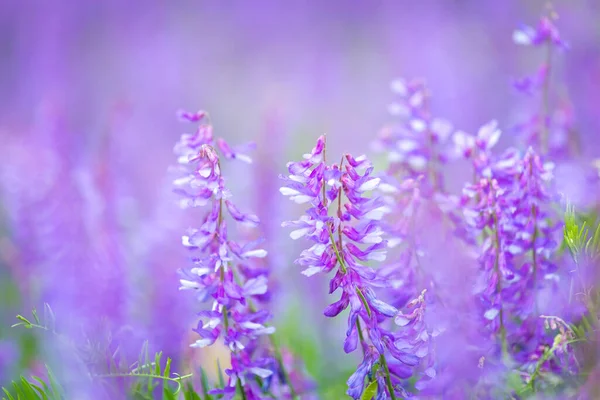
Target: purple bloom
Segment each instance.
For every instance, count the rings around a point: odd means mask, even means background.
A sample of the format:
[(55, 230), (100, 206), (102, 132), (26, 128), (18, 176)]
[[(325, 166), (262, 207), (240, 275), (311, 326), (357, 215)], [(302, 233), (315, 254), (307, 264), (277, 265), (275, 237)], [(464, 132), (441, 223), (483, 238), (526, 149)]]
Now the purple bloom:
[[(381, 220), (390, 210), (384, 200), (377, 196), (365, 197), (366, 193), (375, 189), (381, 184), (381, 178), (373, 176), (373, 167), (365, 157), (344, 156), (339, 164), (327, 165), (325, 155), (325, 137), (321, 136), (311, 153), (304, 155), (304, 161), (287, 164), (290, 176), (282, 178), (288, 183), (280, 189), (281, 193), (298, 204), (309, 204), (309, 208), (300, 219), (282, 224), (294, 228), (290, 235), (292, 239), (307, 238), (315, 244), (302, 252), (295, 262), (304, 268), (303, 274), (309, 276), (322, 272), (336, 271), (330, 282), (330, 294), (342, 290), (339, 299), (327, 307), (324, 312), (325, 316), (334, 317), (346, 309), (350, 309), (344, 347), (345, 352), (352, 352), (360, 346), (363, 352), (363, 361), (348, 381), (348, 396), (359, 399), (364, 389), (366, 375), (373, 375), (374, 364), (378, 365), (377, 374), (371, 377), (379, 383), (378, 396), (395, 398), (396, 393), (405, 393), (400, 384), (400, 378), (388, 371), (388, 362), (396, 361), (407, 366), (415, 366), (419, 361), (418, 356), (395, 346), (395, 333), (383, 327), (386, 321), (390, 321), (398, 312), (397, 308), (379, 299), (375, 290), (381, 285), (375, 270), (361, 263), (372, 261), (385, 261), (388, 242), (383, 239)], [(330, 214), (330, 207), (336, 210)]]
[[(267, 251), (259, 247), (260, 241), (240, 243), (228, 237), (227, 214), (233, 221), (254, 227), (260, 222), (255, 215), (242, 212), (230, 199), (231, 195), (225, 184), (221, 169), (220, 159), (215, 146), (219, 148), (225, 158), (233, 158), (248, 162), (250, 158), (234, 150), (222, 139), (214, 140), (212, 126), (206, 122), (207, 115), (204, 111), (195, 114), (183, 113), (184, 119), (200, 123), (195, 133), (183, 135), (175, 147), (180, 167), (181, 176), (175, 180), (176, 190), (182, 197), (180, 204), (184, 207), (205, 207), (206, 211), (198, 228), (190, 229), (182, 238), (182, 244), (193, 252), (193, 267), (181, 273), (180, 290), (194, 290), (199, 301), (211, 303), (210, 309), (198, 313), (199, 323), (195, 331), (200, 337), (190, 346), (201, 348), (222, 340), (231, 352), (231, 368), (226, 371), (229, 378), (228, 387), (213, 392), (232, 399), (239, 387), (248, 399), (262, 399), (270, 396), (271, 388), (257, 386), (254, 376), (265, 380), (279, 369), (272, 356), (259, 357), (259, 338), (274, 333), (275, 328), (266, 325), (270, 317), (269, 311), (256, 308), (254, 301), (260, 302), (268, 292), (268, 269), (252, 267), (254, 260), (266, 257)], [(288, 382), (280, 382), (283, 392), (289, 395)]]

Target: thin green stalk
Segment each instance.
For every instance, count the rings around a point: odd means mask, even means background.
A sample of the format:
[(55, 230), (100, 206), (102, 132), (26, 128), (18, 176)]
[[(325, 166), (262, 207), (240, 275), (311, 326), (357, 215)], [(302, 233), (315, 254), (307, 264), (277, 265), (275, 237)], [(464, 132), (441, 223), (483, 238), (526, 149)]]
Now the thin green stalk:
[(391, 380), (391, 377), (388, 365), (387, 364), (385, 357), (382, 353), (380, 356), (380, 362), (381, 364), (384, 368), (386, 385), (390, 394), (390, 396), (392, 400), (396, 400), (396, 398)]
[(357, 288), (356, 291), (356, 292), (358, 295), (366, 310), (369, 317), (370, 318), (372, 314), (371, 311), (370, 307), (364, 295), (361, 290)]
[(237, 379), (237, 387), (241, 395), (242, 399), (243, 400), (247, 400), (247, 397), (242, 385), (240, 379)]
[(537, 256), (536, 241), (538, 236), (537, 219), (537, 212), (534, 206), (532, 204), (532, 211), (534, 228), (534, 232), (532, 238), (532, 259), (533, 277), (532, 275), (533, 282), (534, 314), (537, 316), (539, 313), (537, 297), (537, 283), (538, 265)]
[[(497, 276), (496, 293), (501, 296), (502, 288), (502, 277), (501, 272), (499, 266), (499, 261), (501, 244), (499, 230), (499, 226), (498, 217), (496, 211), (494, 210), (492, 215), (494, 220), (495, 242), (496, 254), (494, 264), (494, 271)], [(504, 325), (504, 314), (503, 309), (501, 304), (500, 306), (499, 314), (500, 328), (500, 333), (502, 352), (503, 358), (508, 357), (508, 346), (506, 334), (506, 329)], [(493, 208), (496, 205), (494, 199)]]
[(356, 322), (359, 338), (361, 342), (361, 346), (363, 342), (364, 344), (364, 336), (362, 332), (362, 329), (359, 318)]
[(331, 231), (328, 226), (328, 231), (332, 245), (334, 249), (336, 256), (337, 259), (340, 264), (340, 268), (342, 271), (342, 273), (346, 273), (347, 269), (344, 262), (342, 257), (337, 247), (332, 231)]

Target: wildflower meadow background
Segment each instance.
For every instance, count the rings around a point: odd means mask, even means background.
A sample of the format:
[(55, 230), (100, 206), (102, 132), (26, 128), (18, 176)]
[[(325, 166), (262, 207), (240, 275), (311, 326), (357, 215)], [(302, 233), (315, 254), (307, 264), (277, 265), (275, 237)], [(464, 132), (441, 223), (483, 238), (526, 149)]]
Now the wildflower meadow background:
[(600, 261), (600, 4), (597, 0), (515, 1), (210, 1), (0, 1), (0, 399), (28, 399), (292, 399), (599, 399)]

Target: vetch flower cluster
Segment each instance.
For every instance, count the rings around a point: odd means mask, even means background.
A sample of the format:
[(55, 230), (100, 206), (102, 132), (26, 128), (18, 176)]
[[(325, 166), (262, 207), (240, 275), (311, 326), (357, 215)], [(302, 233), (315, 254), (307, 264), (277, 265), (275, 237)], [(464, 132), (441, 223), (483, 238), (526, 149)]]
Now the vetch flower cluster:
[[(210, 304), (210, 308), (200, 312), (198, 326), (195, 330), (199, 337), (191, 347), (203, 347), (211, 345), (220, 338), (231, 351), (231, 368), (226, 371), (230, 379), (226, 388), (213, 390), (215, 394), (222, 394), (229, 400), (238, 392), (244, 399), (260, 399), (272, 397), (269, 383), (274, 372), (279, 373), (280, 363), (268, 352), (261, 351), (259, 340), (262, 336), (272, 334), (276, 328), (265, 325), (270, 317), (269, 311), (256, 308), (253, 301), (259, 301), (268, 291), (266, 271), (262, 268), (253, 268), (253, 260), (266, 257), (267, 251), (259, 247), (259, 241), (239, 243), (228, 236), (227, 216), (237, 223), (254, 227), (260, 222), (255, 215), (241, 212), (231, 200), (231, 193), (226, 187), (217, 150), (218, 147), (225, 158), (251, 162), (247, 155), (235, 151), (222, 139), (214, 140), (212, 127), (205, 112), (181, 113), (181, 117), (185, 120), (199, 124), (194, 134), (184, 134), (174, 148), (178, 157), (180, 177), (175, 180), (176, 191), (181, 197), (180, 205), (184, 207), (201, 207), (207, 209), (199, 227), (190, 229), (182, 238), (182, 244), (193, 252), (193, 267), (182, 272), (181, 289), (194, 291), (199, 301)], [(282, 393), (286, 396), (295, 396), (291, 387)]]
[(505, 361), (509, 356), (527, 371), (539, 357), (539, 350), (554, 340), (544, 329), (539, 319), (538, 296), (540, 290), (545, 288), (551, 291), (555, 289), (555, 284), (560, 278), (551, 257), (557, 245), (553, 239), (555, 227), (547, 221), (550, 216), (546, 205), (552, 200), (548, 191), (552, 173), (552, 164), (543, 163), (540, 156), (530, 149), (521, 157), (517, 151), (510, 149), (506, 152), (512, 156), (497, 160), (489, 153), (484, 153), (486, 163), (475, 164), (475, 176), (479, 179), (477, 183), (465, 186), (463, 199), (465, 220), (472, 229), (473, 237), (478, 237), (481, 242), (479, 259), (481, 270), (480, 279), (475, 291), (482, 308), (482, 320), (491, 332), (496, 333)]
[[(366, 197), (366, 193), (376, 189), (382, 180), (372, 176), (373, 168), (365, 156), (355, 158), (347, 153), (338, 164), (327, 164), (325, 136), (321, 136), (312, 152), (304, 155), (304, 161), (288, 163), (289, 177), (283, 177), (287, 184), (279, 190), (296, 203), (311, 205), (297, 221), (285, 222), (283, 226), (295, 228), (290, 235), (293, 240), (305, 237), (315, 244), (303, 251), (296, 262), (304, 268), (303, 274), (309, 276), (322, 272), (327, 273), (333, 271), (334, 275), (330, 282), (330, 294), (341, 288), (341, 298), (324, 309), (324, 314), (329, 317), (335, 317), (350, 306), (344, 349), (348, 353), (357, 349), (359, 342), (363, 352), (363, 360), (348, 381), (348, 395), (355, 399), (359, 399), (366, 385), (377, 380), (377, 399), (383, 399), (406, 395), (400, 383), (407, 375), (404, 367), (416, 366), (420, 360), (413, 347), (399, 348), (396, 343), (397, 338), (395, 333), (384, 328), (384, 323), (395, 317), (398, 312), (396, 308), (378, 299), (376, 292), (378, 284), (376, 270), (362, 263), (385, 260), (387, 244), (382, 236), (381, 219), (389, 210), (383, 199), (377, 196)], [(332, 205), (335, 210), (332, 216), (329, 211)]]

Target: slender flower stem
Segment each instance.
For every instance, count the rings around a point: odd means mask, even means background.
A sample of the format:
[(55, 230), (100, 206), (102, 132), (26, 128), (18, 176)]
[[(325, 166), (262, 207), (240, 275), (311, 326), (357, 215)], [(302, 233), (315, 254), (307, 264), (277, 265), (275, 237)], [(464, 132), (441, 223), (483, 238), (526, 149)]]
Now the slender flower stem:
[[(338, 195), (337, 214), (340, 221), (340, 225), (338, 228), (338, 243), (336, 243), (332, 230), (328, 226), (328, 231), (333, 249), (334, 249), (337, 259), (340, 265), (340, 269), (344, 274), (347, 273), (347, 268), (345, 264), (342, 251), (343, 247), (342, 229), (341, 225), (342, 209), (342, 200), (343, 190), (341, 186)], [(386, 383), (392, 400), (396, 400), (389, 370), (384, 354), (380, 354), (380, 362), (384, 367), (386, 375)], [(362, 291), (357, 286), (356, 291), (370, 319), (372, 316), (372, 311)], [(356, 323), (360, 341), (361, 341), (361, 347), (365, 340), (362, 331), (359, 319), (357, 319)], [(325, 182), (323, 181), (323, 201), (325, 205), (326, 199)], [(341, 172), (345, 158), (342, 155), (339, 166)], [(326, 147), (323, 153), (324, 161), (325, 159)]]
[[(356, 324), (360, 341), (361, 341), (361, 346), (362, 346), (365, 340), (364, 337), (362, 330), (362, 329), (359, 318), (358, 320), (357, 318)], [(364, 352), (364, 347), (363, 349), (363, 354)]]
[(532, 250), (531, 248), (532, 256), (532, 264), (533, 272), (532, 277), (533, 281), (534, 311), (535, 315), (538, 315), (539, 311), (538, 309), (537, 294), (537, 280), (538, 268), (537, 255), (536, 242), (538, 234), (537, 221), (537, 211), (534, 205), (532, 205), (532, 215), (534, 227), (534, 232), (532, 238)]
[(386, 384), (392, 400), (396, 400), (396, 398), (391, 380), (391, 377), (388, 365), (387, 364), (386, 360), (383, 354), (381, 354), (380, 357), (380, 362), (383, 367), (384, 367)]
[(362, 292), (359, 288), (356, 288), (356, 292), (360, 298), (364, 306), (369, 317), (370, 318), (372, 314), (371, 310), (367, 301)]
[[(535, 315), (537, 316), (539, 312), (538, 308), (537, 295), (537, 283), (538, 265), (537, 256), (536, 241), (539, 234), (537, 224), (537, 211), (536, 206), (532, 204), (531, 208), (531, 212), (533, 221), (534, 230), (532, 238), (532, 264), (533, 272), (532, 277), (533, 281), (534, 311)], [(529, 165), (530, 171), (530, 179), (533, 179), (533, 173), (534, 167), (532, 158)]]
[[(493, 213), (496, 254), (494, 264), (494, 271), (497, 276), (496, 293), (501, 296), (502, 288), (502, 279), (501, 272), (499, 266), (500, 243), (500, 239), (498, 217), (496, 212), (494, 209)], [(502, 305), (500, 305), (499, 315), (500, 327), (499, 326), (501, 340), (502, 352), (503, 357), (508, 356), (508, 348), (506, 334), (506, 329), (504, 325), (504, 318)]]
[[(217, 230), (216, 232), (219, 236), (220, 229), (223, 222), (223, 200), (222, 196), (219, 200), (219, 206), (217, 222)], [(228, 312), (227, 307), (223, 306), (222, 312), (223, 318), (223, 323), (226, 334), (229, 327)], [(241, 393), (242, 400), (247, 400), (246, 394), (244, 389), (241, 383), (241, 380), (238, 376), (237, 383), (237, 390)], [(225, 278), (225, 268), (226, 264), (224, 262), (220, 268), (220, 279), (222, 283)], [(221, 160), (217, 159), (217, 165), (219, 169), (219, 174), (222, 172), (221, 168), (220, 161)]]
[(247, 400), (247, 397), (245, 392), (241, 383), (241, 381), (238, 377), (237, 383), (237, 387), (240, 392), (242, 399), (243, 400)]
[(336, 254), (337, 259), (340, 264), (340, 268), (342, 272), (342, 273), (346, 273), (347, 269), (344, 262), (342, 257), (337, 247), (332, 231), (328, 227), (328, 231), (332, 245)]

